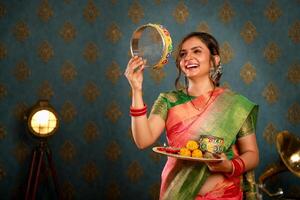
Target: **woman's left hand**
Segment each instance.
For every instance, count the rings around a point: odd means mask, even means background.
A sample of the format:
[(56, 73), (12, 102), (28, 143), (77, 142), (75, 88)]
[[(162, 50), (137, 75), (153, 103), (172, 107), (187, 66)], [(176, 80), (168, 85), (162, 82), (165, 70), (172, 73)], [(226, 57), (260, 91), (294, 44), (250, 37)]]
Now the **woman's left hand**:
[(213, 172), (218, 172), (231, 173), (232, 171), (232, 166), (231, 161), (227, 159), (226, 155), (223, 153), (219, 156), (224, 159), (221, 161), (211, 162), (207, 162), (207, 165), (210, 171)]

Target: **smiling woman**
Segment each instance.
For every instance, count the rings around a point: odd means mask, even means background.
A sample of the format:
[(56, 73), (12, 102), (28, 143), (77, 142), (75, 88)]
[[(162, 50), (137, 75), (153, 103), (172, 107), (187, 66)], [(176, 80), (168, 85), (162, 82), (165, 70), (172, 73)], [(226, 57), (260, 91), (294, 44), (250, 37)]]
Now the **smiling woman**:
[[(178, 70), (178, 75), (175, 81), (176, 90), (162, 93), (158, 97), (153, 106), (149, 117), (147, 117), (147, 107), (144, 103), (142, 95), (143, 71), (145, 64), (143, 58), (136, 56), (132, 57), (128, 63), (125, 74), (132, 89), (132, 103), (130, 108), (133, 136), (137, 147), (143, 149), (155, 143), (165, 128), (169, 148), (183, 148), (188, 141), (199, 141), (203, 135), (219, 138), (223, 141), (222, 150), (218, 156), (223, 159), (213, 162), (207, 162), (197, 163), (180, 159), (175, 156), (169, 157), (163, 170), (161, 184), (160, 199), (241, 199), (245, 196), (255, 199), (254, 182), (246, 187), (241, 187), (241, 176), (258, 165), (259, 157), (258, 148), (256, 142), (255, 129), (258, 106), (243, 96), (225, 88), (219, 87), (219, 83), (222, 73), (218, 43), (214, 37), (209, 34), (201, 32), (194, 32), (184, 37), (179, 45), (176, 60), (176, 66)], [(179, 87), (179, 81), (183, 73), (186, 85), (183, 89)], [(141, 66), (137, 70), (135, 66)]]
[(193, 74), (205, 78), (203, 79), (210, 78), (214, 85), (218, 86), (222, 73), (222, 69), (221, 65), (220, 60), (219, 46), (217, 40), (206, 33), (193, 32), (185, 37), (179, 47), (180, 50), (176, 60), (176, 65), (179, 70), (178, 78), (176, 80), (176, 85), (178, 89), (178, 83), (180, 79), (181, 71), (185, 74), (185, 81), (187, 84), (187, 77), (190, 77), (191, 80), (196, 80), (193, 78)]

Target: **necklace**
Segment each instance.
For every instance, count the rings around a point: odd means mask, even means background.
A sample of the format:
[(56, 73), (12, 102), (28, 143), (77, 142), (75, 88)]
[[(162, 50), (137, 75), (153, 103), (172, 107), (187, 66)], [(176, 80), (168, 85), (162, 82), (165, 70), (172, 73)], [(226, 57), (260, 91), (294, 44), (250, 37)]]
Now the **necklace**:
[(194, 108), (200, 112), (199, 115), (200, 115), (205, 111), (208, 106), (208, 104), (211, 99), (215, 89), (215, 86), (214, 86), (212, 91), (211, 92), (211, 93), (208, 99), (204, 105), (205, 106), (201, 109), (197, 107), (194, 103), (192, 98), (191, 97), (188, 92), (188, 88), (186, 88), (186, 92), (190, 100), (190, 101)]

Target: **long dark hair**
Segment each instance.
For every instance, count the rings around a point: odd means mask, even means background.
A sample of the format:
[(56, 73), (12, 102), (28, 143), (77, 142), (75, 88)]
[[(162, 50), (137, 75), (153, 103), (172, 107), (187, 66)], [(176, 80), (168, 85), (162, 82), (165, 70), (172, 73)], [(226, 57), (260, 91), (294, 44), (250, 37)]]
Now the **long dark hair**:
[[(213, 64), (214, 69), (218, 68), (217, 67), (217, 63), (215, 63), (215, 59), (212, 57), (217, 55), (220, 56), (219, 44), (218, 43), (216, 39), (211, 35), (207, 33), (203, 32), (193, 32), (185, 36), (179, 44), (177, 48), (176, 55), (176, 65), (178, 72), (178, 74), (175, 80), (175, 86), (177, 90), (181, 89), (180, 80), (180, 79), (182, 72), (180, 68), (180, 59), (181, 61), (180, 55), (180, 51), (184, 42), (189, 39), (193, 37), (197, 37), (199, 39), (206, 45), (210, 52), (211, 56), (211, 60)], [(187, 88), (188, 81), (187, 78), (185, 78), (185, 83)], [(214, 84), (217, 84), (214, 82), (213, 80)], [(218, 77), (219, 79), (221, 78), (219, 77)]]

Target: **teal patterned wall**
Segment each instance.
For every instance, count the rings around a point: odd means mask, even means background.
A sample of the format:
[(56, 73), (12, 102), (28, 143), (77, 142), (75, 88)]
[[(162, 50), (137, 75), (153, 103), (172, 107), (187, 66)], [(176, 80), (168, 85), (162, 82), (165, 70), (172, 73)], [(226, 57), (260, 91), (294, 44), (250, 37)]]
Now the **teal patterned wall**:
[[(210, 32), (220, 41), (224, 71), (222, 84), (244, 95), (260, 105), (257, 134), (261, 160), (256, 170), (257, 177), (269, 166), (280, 160), (276, 150), (274, 138), (279, 131), (287, 130), (300, 137), (300, 0), (188, 0), (184, 1), (168, 0), (148, 0), (144, 1), (102, 0), (59, 0), (1, 0), (0, 5), (0, 161), (0, 199), (18, 199), (24, 196), (32, 149), (36, 146), (37, 142), (26, 129), (26, 124), (23, 119), (25, 112), (40, 99), (48, 99), (59, 114), (60, 126), (56, 134), (49, 139), (63, 194), (64, 199), (157, 199), (160, 185), (160, 174), (166, 158), (152, 153), (151, 148), (144, 150), (138, 150), (132, 140), (128, 112), (130, 104), (130, 88), (123, 74), (129, 58), (129, 43), (132, 32), (140, 25), (148, 23), (161, 23), (170, 31), (175, 46), (184, 35), (194, 30)], [(173, 57), (168, 64), (160, 71), (149, 69), (145, 70), (144, 96), (147, 104), (151, 105), (161, 91), (174, 89), (176, 73)], [(299, 178), (289, 172), (273, 177), (267, 185), (273, 192), (281, 185), (289, 194), (300, 195)], [(46, 184), (52, 180), (43, 176), (38, 196), (43, 199), (54, 199), (53, 185)], [(162, 144), (165, 140), (163, 135), (156, 145)]]

